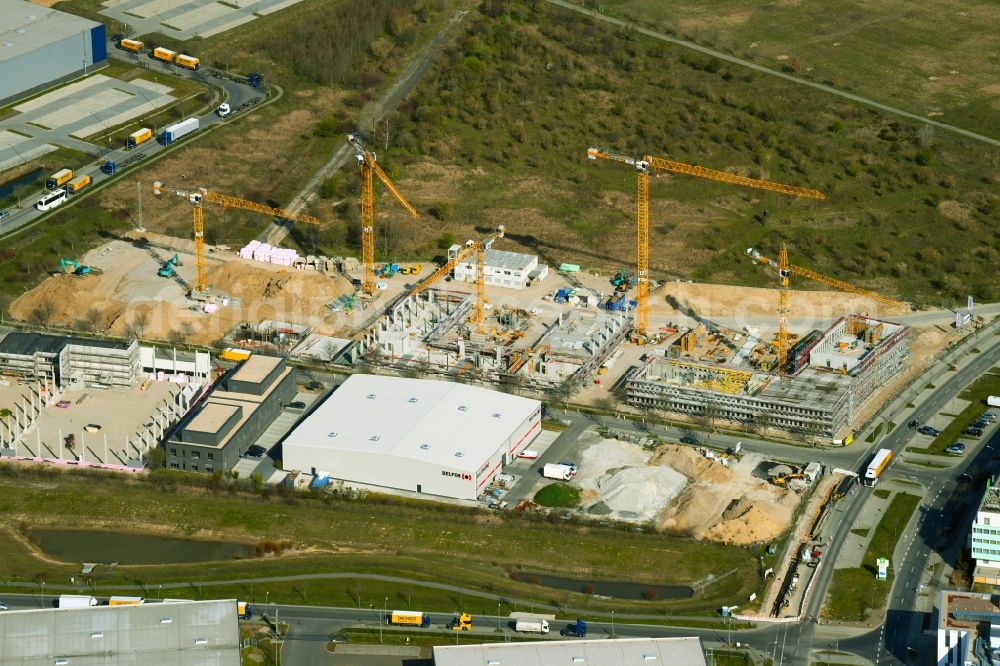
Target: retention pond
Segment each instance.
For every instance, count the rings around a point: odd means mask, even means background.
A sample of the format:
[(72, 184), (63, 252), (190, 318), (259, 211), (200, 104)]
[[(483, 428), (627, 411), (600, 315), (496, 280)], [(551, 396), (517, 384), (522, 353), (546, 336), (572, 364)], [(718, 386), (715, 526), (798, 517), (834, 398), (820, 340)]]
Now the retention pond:
[(135, 565), (170, 564), (239, 559), (250, 557), (252, 553), (251, 546), (241, 543), (197, 540), (145, 534), (107, 531), (48, 529), (36, 529), (31, 531), (31, 539), (48, 555), (61, 561), (74, 562), (131, 564)]
[(614, 581), (592, 581), (566, 578), (545, 574), (525, 572), (517, 572), (511, 575), (515, 580), (547, 587), (581, 593), (624, 599), (651, 600), (661, 599), (684, 599), (693, 597), (694, 589), (688, 586), (673, 586)]

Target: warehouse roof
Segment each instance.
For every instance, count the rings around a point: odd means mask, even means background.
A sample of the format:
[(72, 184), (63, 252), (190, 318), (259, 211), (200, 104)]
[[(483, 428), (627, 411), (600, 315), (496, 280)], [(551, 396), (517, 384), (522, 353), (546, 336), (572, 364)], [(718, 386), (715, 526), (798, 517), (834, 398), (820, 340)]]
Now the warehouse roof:
[[(525, 270), (534, 266), (537, 262), (537, 255), (533, 255), (507, 251), (491, 249), (487, 249), (484, 255), (484, 265), (488, 267), (493, 268), (512, 270)], [(470, 261), (466, 261), (461, 264), (468, 270), (474, 270), (474, 262)], [(450, 252), (456, 253), (462, 250), (464, 246), (454, 245), (450, 248)]]
[(433, 648), (434, 666), (492, 665), (497, 666), (703, 666), (707, 664), (699, 637), (685, 638), (657, 638), (593, 639), (573, 641), (550, 641), (452, 646), (437, 646)]
[(0, 340), (0, 353), (23, 355), (29, 356), (38, 353), (58, 354), (68, 345), (75, 345), (124, 350), (129, 346), (120, 341), (84, 338), (29, 332), (15, 332), (9, 333)]
[(148, 664), (168, 666), (240, 666), (238, 619), (235, 599), (168, 603), (150, 603), (134, 606), (100, 606), (76, 609), (48, 609), (0, 612), (0, 653), (5, 663), (15, 663), (21, 666), (50, 666), (61, 663), (77, 666), (138, 666)]
[(48, 44), (88, 31), (99, 24), (93, 21), (59, 11), (43, 7), (24, 0), (0, 0), (0, 62), (14, 59)]
[(357, 374), (350, 377), (286, 437), (284, 447), (334, 449), (380, 453), (429, 462), (474, 473), (483, 463), (519, 425), (540, 409), (540, 401), (505, 394), (483, 388), (450, 382)]

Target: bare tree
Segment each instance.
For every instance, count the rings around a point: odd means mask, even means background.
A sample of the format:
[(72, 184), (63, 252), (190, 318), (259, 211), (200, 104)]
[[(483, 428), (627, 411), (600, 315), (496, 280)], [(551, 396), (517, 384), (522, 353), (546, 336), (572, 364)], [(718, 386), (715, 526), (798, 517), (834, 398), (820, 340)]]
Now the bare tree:
[(55, 306), (50, 300), (46, 299), (29, 312), (29, 322), (44, 326), (49, 324), (55, 312)]

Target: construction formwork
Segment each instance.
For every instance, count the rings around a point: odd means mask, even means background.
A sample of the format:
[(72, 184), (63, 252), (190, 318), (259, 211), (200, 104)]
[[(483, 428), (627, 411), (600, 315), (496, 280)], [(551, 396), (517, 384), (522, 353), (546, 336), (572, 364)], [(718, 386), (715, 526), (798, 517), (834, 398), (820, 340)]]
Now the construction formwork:
[(882, 387), (905, 370), (909, 355), (909, 327), (852, 315), (840, 319), (827, 329), (818, 341), (809, 340), (808, 366), (796, 369), (795, 377), (780, 377), (775, 374), (653, 356), (626, 376), (624, 383), (626, 401), (633, 406), (734, 423), (756, 428), (771, 428), (833, 439), (853, 428), (858, 410)]

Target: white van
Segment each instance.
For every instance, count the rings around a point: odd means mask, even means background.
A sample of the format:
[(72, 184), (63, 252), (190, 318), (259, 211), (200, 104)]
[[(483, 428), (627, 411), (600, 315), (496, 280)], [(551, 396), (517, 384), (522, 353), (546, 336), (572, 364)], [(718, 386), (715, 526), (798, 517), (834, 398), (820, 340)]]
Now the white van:
[(60, 205), (67, 200), (67, 191), (64, 189), (57, 189), (38, 200), (35, 204), (34, 207), (40, 211), (47, 211)]

